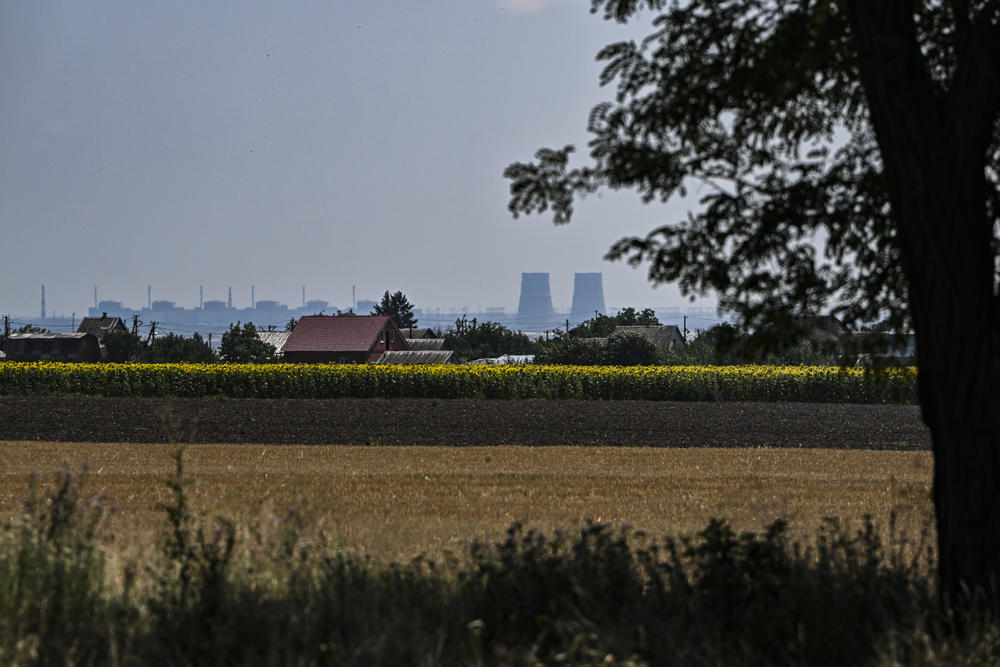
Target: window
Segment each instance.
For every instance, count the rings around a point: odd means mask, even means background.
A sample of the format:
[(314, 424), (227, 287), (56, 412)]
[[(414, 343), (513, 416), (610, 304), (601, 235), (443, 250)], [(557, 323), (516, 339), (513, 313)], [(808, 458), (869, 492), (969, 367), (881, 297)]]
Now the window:
[(389, 343), (393, 343), (395, 339), (394, 332), (395, 334), (394, 330), (389, 330), (388, 335)]
[(379, 340), (380, 343), (384, 343), (386, 338), (385, 334), (386, 334), (385, 330), (381, 330), (383, 331), (380, 331)]

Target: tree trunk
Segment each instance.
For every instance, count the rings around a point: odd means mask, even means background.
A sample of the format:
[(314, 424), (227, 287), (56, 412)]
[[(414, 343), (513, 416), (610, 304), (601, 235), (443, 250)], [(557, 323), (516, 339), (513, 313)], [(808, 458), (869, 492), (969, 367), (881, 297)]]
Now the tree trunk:
[(943, 600), (949, 605), (987, 604), (1000, 611), (1000, 341), (992, 222), (986, 210), (986, 161), (1000, 104), (997, 77), (996, 31), (985, 18), (970, 28), (950, 82), (932, 81), (918, 45), (911, 1), (845, 0), (858, 59), (858, 67), (879, 145), (909, 293), (917, 344), (919, 395), (923, 418), (931, 432), (934, 450), (934, 498), (937, 521), (939, 582)]

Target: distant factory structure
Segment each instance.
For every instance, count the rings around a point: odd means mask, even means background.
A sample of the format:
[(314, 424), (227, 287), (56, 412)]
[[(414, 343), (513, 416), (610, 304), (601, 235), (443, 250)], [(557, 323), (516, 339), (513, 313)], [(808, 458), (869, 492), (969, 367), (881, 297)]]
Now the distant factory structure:
[[(325, 300), (307, 300), (304, 285), (300, 305), (291, 306), (267, 299), (257, 300), (255, 286), (250, 285), (249, 306), (234, 307), (232, 286), (227, 289), (225, 300), (205, 298), (206, 290), (199, 286), (197, 307), (184, 308), (169, 300), (153, 300), (153, 286), (147, 285), (145, 304), (141, 307), (130, 307), (119, 301), (98, 298), (98, 288), (94, 286), (93, 305), (84, 313), (75, 310), (69, 318), (64, 314), (54, 317), (46, 297), (51, 297), (43, 284), (41, 288), (41, 320), (22, 318), (22, 323), (34, 323), (56, 332), (75, 332), (81, 316), (121, 318), (129, 329), (137, 326), (147, 333), (154, 322), (157, 336), (171, 332), (189, 336), (196, 332), (217, 343), (231, 324), (252, 322), (260, 329), (284, 330), (289, 321), (308, 315), (337, 314), (341, 309)], [(574, 273), (572, 297), (570, 307), (554, 305), (550, 274), (546, 272), (525, 272), (521, 274), (520, 292), (516, 312), (502, 307), (487, 307), (478, 311), (467, 308), (414, 308), (413, 313), (422, 327), (443, 331), (453, 327), (459, 318), (497, 323), (533, 335), (541, 335), (554, 330), (567, 330), (600, 314), (609, 315), (626, 306), (641, 308), (645, 304), (629, 303), (608, 306), (605, 297), (602, 272)], [(715, 309), (670, 307), (655, 310), (666, 323), (686, 323), (686, 318), (692, 318), (692, 329), (706, 328), (722, 320)], [(341, 308), (359, 315), (368, 315), (379, 301), (358, 298), (352, 287), (351, 303)], [(557, 298), (557, 304), (567, 304), (568, 300)], [(406, 285), (400, 285), (405, 294)]]
[(255, 287), (251, 285), (251, 302), (249, 307), (243, 308), (232, 307), (232, 287), (228, 288), (227, 300), (204, 300), (204, 287), (199, 287), (199, 306), (195, 308), (179, 307), (175, 302), (166, 300), (153, 300), (151, 286), (147, 286), (147, 302), (144, 308), (133, 308), (115, 300), (97, 300), (97, 290), (95, 286), (95, 303), (88, 311), (88, 317), (118, 317), (130, 325), (136, 317), (146, 326), (155, 321), (162, 331), (185, 332), (223, 330), (234, 322), (252, 322), (262, 328), (273, 327), (281, 329), (289, 320), (324, 312), (331, 314), (331, 305), (325, 300), (306, 300), (304, 286), (302, 306), (291, 307), (274, 300), (255, 300)]

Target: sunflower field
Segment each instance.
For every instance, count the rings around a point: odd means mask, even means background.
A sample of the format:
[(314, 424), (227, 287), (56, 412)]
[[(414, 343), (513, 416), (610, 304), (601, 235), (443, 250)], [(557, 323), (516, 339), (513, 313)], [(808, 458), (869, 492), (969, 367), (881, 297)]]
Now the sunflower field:
[(42, 362), (0, 362), (0, 395), (67, 394), (155, 397), (302, 398), (418, 398), (655, 400), (674, 401), (775, 401), (873, 403), (916, 403), (916, 370), (912, 368), (867, 369), (830, 366), (659, 366), (425, 365), (404, 366), (361, 364), (85, 364)]

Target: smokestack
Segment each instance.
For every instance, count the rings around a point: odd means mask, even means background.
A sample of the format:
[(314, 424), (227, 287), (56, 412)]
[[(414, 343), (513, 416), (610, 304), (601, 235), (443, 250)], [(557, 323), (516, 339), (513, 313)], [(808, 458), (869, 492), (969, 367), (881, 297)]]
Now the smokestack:
[(151, 285), (147, 285), (147, 308), (151, 310)]
[(41, 287), (41, 318), (42, 320), (46, 319), (46, 301), (45, 286), (44, 283)]
[(251, 309), (255, 309), (255, 286), (251, 284)]
[(232, 309), (232, 290), (231, 285), (228, 289), (228, 293), (227, 306), (230, 309)]
[(204, 298), (203, 285), (200, 285), (199, 290), (199, 309), (204, 309)]
[(96, 284), (94, 287), (94, 308), (96, 309), (98, 306), (98, 289)]
[(306, 288), (304, 284), (302, 287), (302, 308), (304, 309), (306, 306)]
[(356, 285), (352, 285), (352, 312), (356, 310)]

